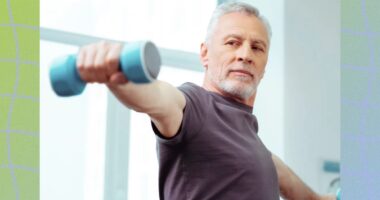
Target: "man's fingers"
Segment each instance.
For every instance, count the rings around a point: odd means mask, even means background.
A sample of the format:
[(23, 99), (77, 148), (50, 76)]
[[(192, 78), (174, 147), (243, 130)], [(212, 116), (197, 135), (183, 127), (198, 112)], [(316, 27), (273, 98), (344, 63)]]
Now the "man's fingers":
[(128, 81), (124, 74), (121, 72), (116, 72), (118, 73), (113, 73), (115, 74), (111, 75), (109, 82), (109, 84), (116, 85), (128, 83)]
[(92, 78), (90, 73), (89, 72), (88, 59), (91, 59), (92, 54), (87, 48), (89, 47), (82, 47), (77, 57), (77, 69), (80, 76), (83, 81), (87, 82), (91, 82)]
[(122, 47), (123, 46), (119, 44), (115, 44), (110, 47), (105, 55), (105, 63), (107, 66), (107, 75), (110, 76), (119, 71), (119, 59)]
[[(83, 81), (90, 83), (92, 82), (105, 83), (109, 82), (110, 77), (114, 74), (118, 73), (119, 67), (119, 56), (123, 45), (114, 43), (108, 43), (103, 41), (98, 43), (85, 46), (82, 48), (80, 50), (77, 57), (77, 66), (79, 74)], [(124, 82), (126, 81), (121, 79), (117, 77), (116, 82)]]
[(101, 83), (109, 82), (108, 81), (108, 77), (109, 77), (107, 73), (107, 66), (105, 60), (106, 55), (108, 50), (106, 45), (101, 43), (100, 44), (100, 45), (97, 49), (94, 61), (94, 75), (96, 78), (96, 82)]

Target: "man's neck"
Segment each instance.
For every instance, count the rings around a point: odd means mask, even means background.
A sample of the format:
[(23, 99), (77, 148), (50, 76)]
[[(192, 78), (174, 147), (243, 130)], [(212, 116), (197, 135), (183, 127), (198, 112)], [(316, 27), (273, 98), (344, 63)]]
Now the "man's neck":
[(256, 92), (251, 96), (247, 99), (242, 99), (238, 97), (237, 97), (225, 92), (218, 87), (216, 86), (213, 85), (215, 84), (208, 83), (205, 81), (204, 81), (202, 86), (205, 90), (216, 93), (221, 95), (232, 99), (240, 103), (253, 107), (256, 95)]

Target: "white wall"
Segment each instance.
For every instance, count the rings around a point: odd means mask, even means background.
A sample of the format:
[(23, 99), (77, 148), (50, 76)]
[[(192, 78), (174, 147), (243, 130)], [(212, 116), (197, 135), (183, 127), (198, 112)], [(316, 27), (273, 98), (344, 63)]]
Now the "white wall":
[(287, 0), (285, 4), (285, 94), (284, 118), (285, 126), (285, 161), (306, 183), (319, 192), (327, 192), (327, 181), (333, 176), (322, 173), (322, 161), (326, 159), (339, 161), (340, 155), (340, 1), (322, 0), (318, 1), (310, 0), (305, 1), (295, 0)]

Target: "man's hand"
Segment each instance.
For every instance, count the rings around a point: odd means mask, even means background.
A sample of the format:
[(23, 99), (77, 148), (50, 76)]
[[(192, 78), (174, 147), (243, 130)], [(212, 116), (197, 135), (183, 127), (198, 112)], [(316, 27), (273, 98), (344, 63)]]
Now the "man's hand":
[(123, 47), (121, 44), (102, 41), (97, 43), (88, 45), (81, 48), (78, 54), (77, 59), (77, 65), (79, 74), (82, 80), (88, 83), (93, 83), (120, 84), (127, 83), (127, 80), (123, 73), (119, 71), (119, 57)]
[(336, 200), (337, 199), (335, 195), (320, 195), (318, 199), (319, 200)]

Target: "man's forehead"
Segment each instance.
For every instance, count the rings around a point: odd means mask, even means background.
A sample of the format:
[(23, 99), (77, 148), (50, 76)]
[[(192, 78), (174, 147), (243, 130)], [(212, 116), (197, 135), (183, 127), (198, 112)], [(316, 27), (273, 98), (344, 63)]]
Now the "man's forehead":
[(219, 21), (216, 27), (216, 32), (223, 38), (229, 35), (234, 35), (242, 37), (248, 37), (254, 40), (261, 40), (266, 42), (264, 43), (268, 43), (268, 39), (269, 40), (267, 31), (263, 22), (256, 17), (256, 16), (244, 13), (237, 12), (233, 13), (229, 13), (224, 15), (220, 17)]

